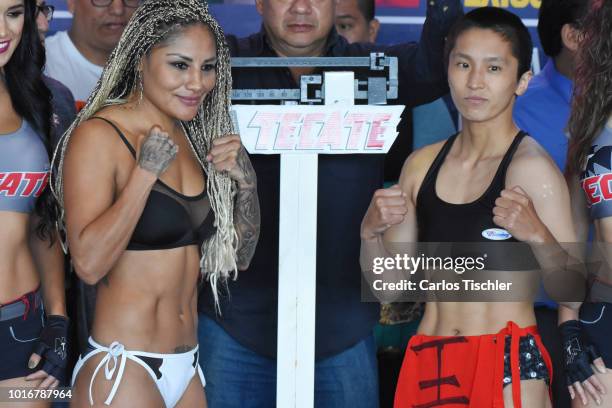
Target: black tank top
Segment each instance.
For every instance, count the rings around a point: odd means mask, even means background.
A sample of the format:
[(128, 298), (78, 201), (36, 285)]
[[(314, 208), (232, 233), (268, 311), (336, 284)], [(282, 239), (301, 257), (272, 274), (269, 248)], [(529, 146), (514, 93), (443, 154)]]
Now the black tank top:
[(495, 201), (505, 187), (505, 180), (508, 167), (516, 150), (526, 134), (522, 131), (519, 131), (502, 159), (490, 185), (480, 197), (470, 203), (458, 204), (449, 203), (440, 199), (435, 190), (436, 181), (440, 169), (458, 134), (448, 139), (432, 164), (425, 177), (418, 193), (416, 207), (419, 242), (471, 243), (467, 245), (459, 245), (460, 252), (464, 251), (474, 253), (486, 252), (488, 256), (487, 269), (504, 270), (529, 270), (538, 268), (538, 264), (528, 244), (500, 245), (479, 245), (475, 243), (498, 243), (519, 242), (506, 231), (493, 223), (493, 209), (495, 205)]
[[(205, 190), (197, 196), (186, 196), (173, 189), (158, 179), (153, 186), (143, 211), (127, 247), (128, 250), (155, 250), (175, 248), (191, 245), (199, 245), (214, 232), (214, 216)], [(136, 152), (125, 136), (113, 122), (101, 117), (92, 117), (92, 119), (100, 119), (112, 126), (136, 160)]]

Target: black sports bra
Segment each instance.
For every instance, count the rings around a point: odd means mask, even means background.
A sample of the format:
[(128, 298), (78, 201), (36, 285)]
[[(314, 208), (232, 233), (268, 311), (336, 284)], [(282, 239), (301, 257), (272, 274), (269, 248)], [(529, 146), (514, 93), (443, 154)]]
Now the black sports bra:
[[(416, 207), (418, 228), (418, 241), (423, 242), (441, 242), (452, 243), (453, 252), (459, 253), (464, 252), (487, 253), (487, 269), (504, 270), (530, 270), (538, 268), (538, 264), (529, 246), (516, 240), (513, 236), (493, 223), (493, 210), (496, 200), (504, 188), (507, 170), (518, 147), (526, 134), (521, 130), (515, 137), (501, 161), (491, 183), (484, 193), (473, 202), (462, 204), (449, 203), (440, 199), (436, 192), (435, 185), (439, 171), (458, 134), (449, 138), (442, 148), (428, 171), (418, 192)], [(502, 243), (517, 243), (511, 246)]]
[[(214, 232), (214, 214), (210, 209), (210, 204), (205, 190), (197, 196), (186, 196), (176, 191), (158, 179), (151, 190), (144, 209), (136, 226), (127, 248), (129, 250), (155, 250), (175, 248), (191, 245), (199, 245)], [(136, 160), (136, 152), (125, 136), (113, 122), (101, 117), (92, 117), (92, 119), (100, 119), (112, 126)]]

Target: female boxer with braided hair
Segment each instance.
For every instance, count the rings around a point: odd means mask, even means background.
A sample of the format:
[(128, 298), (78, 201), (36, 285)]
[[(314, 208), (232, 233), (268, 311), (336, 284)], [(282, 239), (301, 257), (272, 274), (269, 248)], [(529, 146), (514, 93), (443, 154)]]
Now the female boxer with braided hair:
[(200, 0), (145, 0), (136, 11), (111, 56), (95, 89), (73, 125), (66, 133), (57, 154), (59, 174), (53, 179), (54, 190), (63, 208), (68, 245), (78, 275), (88, 284), (98, 283), (96, 309), (88, 351), (82, 355), (74, 370), (74, 406), (102, 405), (141, 407), (162, 406), (205, 407), (204, 376), (198, 366), (196, 294), (200, 269), (216, 291), (217, 283), (247, 266), (254, 251), (259, 229), (259, 213), (254, 172), (238, 137), (233, 135), (229, 111), (231, 82), (228, 52), (221, 29)]
[(585, 242), (588, 236), (589, 221), (593, 222), (595, 229), (594, 247), (599, 247), (598, 254), (592, 253), (604, 265), (596, 270), (590, 267), (592, 287), (589, 302), (582, 305), (580, 313), (564, 308), (560, 309), (560, 329), (565, 353), (566, 373), (573, 406), (612, 406), (612, 398), (609, 394), (612, 390), (612, 349), (612, 283), (610, 251), (612, 240), (612, 198), (610, 194), (609, 180), (612, 175), (612, 44), (612, 2), (605, 0), (594, 0), (583, 23), (584, 37), (579, 51), (571, 113), (569, 124), (570, 140), (566, 173), (568, 177), (578, 235)]
[[(47, 186), (51, 151), (51, 114), (50, 94), (42, 79), (42, 69), (45, 60), (44, 50), (38, 36), (36, 22), (37, 10), (35, 0), (0, 0), (0, 318), (0, 387), (7, 388), (39, 386), (43, 388), (58, 387), (66, 366), (68, 321), (65, 304), (63, 258), (55, 230), (56, 206)], [(44, 403), (28, 402), (26, 406), (49, 406)]]

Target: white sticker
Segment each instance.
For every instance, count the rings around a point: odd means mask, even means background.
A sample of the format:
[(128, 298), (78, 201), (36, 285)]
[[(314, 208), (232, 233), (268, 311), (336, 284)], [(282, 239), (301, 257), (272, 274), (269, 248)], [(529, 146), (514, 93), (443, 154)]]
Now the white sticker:
[(503, 229), (497, 228), (491, 228), (486, 230), (482, 231), (482, 236), (487, 239), (492, 240), (498, 241), (501, 240), (505, 240), (511, 238), (512, 236), (509, 232)]

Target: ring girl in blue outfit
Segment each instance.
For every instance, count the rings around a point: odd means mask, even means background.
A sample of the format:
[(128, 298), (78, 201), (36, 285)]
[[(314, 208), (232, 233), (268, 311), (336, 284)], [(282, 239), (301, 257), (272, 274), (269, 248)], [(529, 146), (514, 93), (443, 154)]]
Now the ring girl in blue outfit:
[[(68, 322), (65, 305), (63, 256), (55, 228), (56, 206), (48, 186), (51, 149), (51, 122), (52, 114), (49, 91), (42, 80), (42, 69), (45, 59), (44, 50), (38, 35), (36, 23), (37, 10), (35, 0), (0, 0), (0, 286), (0, 387), (14, 388), (21, 387), (56, 388), (64, 378), (68, 351)], [(48, 406), (48, 404), (29, 402), (23, 406)]]
[(566, 171), (572, 198), (574, 220), (577, 227), (579, 238), (586, 242), (590, 223), (594, 225), (594, 246), (598, 250), (591, 253), (590, 265), (599, 265), (599, 268), (590, 267), (590, 294), (578, 312), (560, 308), (560, 327), (565, 355), (566, 375), (573, 407), (612, 406), (612, 273), (610, 257), (612, 250), (612, 166), (612, 38), (612, 2), (605, 0), (593, 0), (588, 13), (583, 22), (584, 34), (580, 48), (575, 78), (575, 92), (569, 124), (570, 140)]

